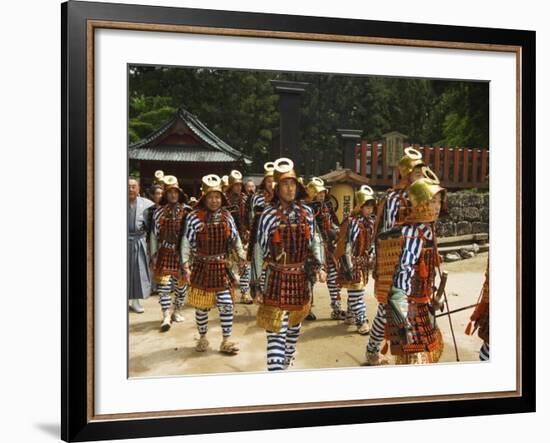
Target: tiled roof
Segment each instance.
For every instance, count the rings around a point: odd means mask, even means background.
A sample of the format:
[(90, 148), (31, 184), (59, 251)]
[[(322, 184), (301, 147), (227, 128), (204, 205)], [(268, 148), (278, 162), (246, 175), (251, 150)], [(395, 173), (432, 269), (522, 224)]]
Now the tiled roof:
[[(131, 159), (148, 160), (183, 161), (192, 161), (201, 162), (205, 161), (216, 162), (233, 162), (241, 160), (248, 164), (252, 164), (252, 159), (223, 141), (209, 129), (193, 114), (180, 107), (172, 118), (148, 136), (129, 146), (129, 154)], [(199, 139), (204, 142), (204, 146), (176, 145), (167, 146), (163, 145), (151, 146), (152, 143), (168, 131), (178, 120), (182, 120), (192, 133)]]
[(177, 162), (233, 162), (238, 161), (238, 159), (226, 153), (205, 148), (200, 146), (192, 147), (188, 145), (182, 146), (177, 145), (165, 146), (160, 145), (152, 148), (129, 148), (129, 158), (136, 160), (174, 161)]

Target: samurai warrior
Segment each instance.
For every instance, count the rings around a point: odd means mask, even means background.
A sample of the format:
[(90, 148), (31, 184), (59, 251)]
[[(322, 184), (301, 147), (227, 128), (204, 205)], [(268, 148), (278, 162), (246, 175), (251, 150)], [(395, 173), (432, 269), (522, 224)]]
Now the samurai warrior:
[(378, 307), (373, 321), (366, 352), (366, 365), (388, 364), (387, 360), (380, 358), (380, 349), (384, 336), (387, 296), (391, 288), (393, 276), (397, 265), (399, 251), (393, 253), (394, 243), (391, 239), (387, 239), (383, 236), (395, 227), (401, 225), (410, 210), (410, 203), (407, 192), (407, 187), (422, 176), (422, 167), (425, 166), (420, 152), (411, 147), (404, 149), (404, 155), (400, 160), (398, 166), (401, 179), (394, 188), (390, 188), (385, 194), (378, 205), (375, 224), (375, 244), (376, 258), (373, 271), (373, 277), (375, 281), (375, 296), (378, 302)]
[[(226, 195), (228, 202), (228, 209), (236, 223), (241, 240), (245, 245), (248, 241), (249, 233), (248, 229), (246, 205), (248, 196), (243, 189), (243, 178), (241, 173), (236, 170), (232, 170), (228, 177), (228, 189)], [(253, 301), (249, 293), (250, 271), (250, 264), (245, 264), (242, 268), (239, 281), (241, 296), (241, 303), (252, 305)]]
[[(163, 176), (166, 204), (154, 211), (150, 243), (151, 261), (154, 272), (157, 291), (162, 314), (161, 332), (169, 331), (172, 321), (181, 323), (184, 319), (181, 312), (183, 308), (188, 288), (181, 264), (179, 252), (185, 221), (190, 209), (179, 201), (183, 194), (176, 177), (172, 176)], [(175, 292), (175, 309), (171, 312), (172, 302), (172, 292)]]
[(490, 357), (489, 338), (489, 261), (487, 261), (487, 266), (484, 283), (481, 291), (480, 298), (471, 318), (466, 330), (466, 335), (471, 335), (478, 331), (478, 335), (483, 341), (479, 354), (480, 361), (488, 361)]
[(340, 289), (337, 279), (337, 273), (335, 255), (335, 243), (339, 227), (339, 222), (328, 198), (328, 191), (322, 179), (315, 177), (306, 185), (306, 190), (308, 194), (309, 200), (308, 204), (314, 212), (316, 220), (316, 224), (319, 230), (323, 242), (324, 264), (327, 271), (327, 285), (330, 297), (331, 319), (338, 320), (344, 320), (346, 317), (346, 312), (342, 310), (341, 306)]
[(246, 258), (235, 221), (227, 209), (228, 202), (222, 189), (222, 181), (216, 174), (210, 174), (202, 178), (202, 195), (197, 204), (197, 209), (190, 213), (187, 220), (181, 248), (181, 257), (186, 275), (190, 283), (189, 304), (195, 307), (195, 319), (199, 334), (199, 338), (194, 350), (205, 353), (209, 345), (207, 338), (209, 312), (214, 306), (218, 308), (223, 337), (219, 349), (221, 353), (233, 355), (238, 353), (239, 347), (237, 343), (230, 341), (232, 332), (234, 312), (234, 290), (233, 285), (234, 277), (226, 262), (231, 253), (235, 253), (242, 265)]
[(439, 180), (429, 168), (423, 167), (424, 177), (417, 180), (406, 189), (411, 203), (411, 211), (401, 226), (385, 235), (397, 244), (401, 245), (398, 264), (388, 296), (386, 307), (386, 316), (385, 337), (389, 342), (391, 353), (396, 359), (396, 364), (413, 364), (434, 363), (438, 361), (443, 350), (443, 342), (441, 333), (435, 321), (434, 310), (434, 288), (435, 276), (440, 264), (434, 225), (438, 218), (442, 205), (445, 200), (446, 190), (440, 186)]
[(366, 307), (364, 298), (370, 264), (370, 257), (373, 252), (373, 243), (374, 223), (372, 215), (376, 206), (376, 198), (373, 190), (368, 185), (364, 185), (356, 193), (356, 205), (350, 216), (343, 222), (339, 235), (336, 254), (338, 269), (337, 281), (341, 287), (347, 289), (348, 297), (348, 305), (354, 317), (358, 333), (362, 335), (369, 334), (370, 330), (366, 313)]
[[(249, 230), (249, 239), (247, 251), (247, 259), (251, 264), (251, 276), (254, 272), (253, 270), (255, 265), (253, 260), (254, 250), (256, 244), (259, 219), (262, 213), (270, 204), (274, 194), (273, 188), (274, 162), (266, 162), (264, 165), (264, 177), (256, 193), (249, 197), (247, 201), (248, 224)], [(262, 277), (258, 283), (260, 282), (265, 274), (261, 269), (259, 271)]]
[[(285, 157), (274, 162), (274, 195), (270, 205), (264, 210), (259, 219), (256, 243), (254, 250), (253, 287), (257, 288), (256, 301), (259, 305), (257, 315), (257, 325), (265, 329), (267, 334), (267, 371), (285, 370), (292, 364), (301, 328), (301, 323), (309, 312), (311, 300), (311, 281), (317, 278), (322, 282), (326, 281), (326, 274), (323, 268), (320, 236), (316, 233), (314, 212), (300, 200), (306, 196), (305, 189), (298, 179), (293, 162)], [(265, 278), (259, 283), (264, 265), (266, 270)]]

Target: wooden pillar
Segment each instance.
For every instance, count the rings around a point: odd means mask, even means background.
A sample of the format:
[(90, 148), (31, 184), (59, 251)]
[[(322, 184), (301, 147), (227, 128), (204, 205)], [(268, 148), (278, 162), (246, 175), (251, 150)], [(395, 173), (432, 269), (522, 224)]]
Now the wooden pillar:
[(366, 140), (362, 140), (361, 144), (360, 161), (360, 174), (365, 177), (366, 177), (367, 156), (367, 142)]
[(434, 148), (434, 171), (439, 178), (441, 178), (441, 168), (440, 151), (441, 147), (437, 146), (435, 147)]
[(378, 177), (378, 143), (372, 141), (371, 146), (371, 175), (370, 177), (375, 183)]
[(466, 146), (463, 149), (463, 172), (462, 183), (464, 184), (465, 188), (469, 182), (469, 173), (468, 175), (469, 169), (469, 150)]
[(453, 151), (453, 182), (456, 186), (459, 182), (459, 147), (457, 146), (456, 145)]
[(271, 83), (279, 97), (280, 124), (279, 125), (279, 157), (289, 157), (296, 163), (301, 162), (300, 147), (300, 112), (301, 98), (308, 84), (303, 82), (298, 82), (271, 80)]

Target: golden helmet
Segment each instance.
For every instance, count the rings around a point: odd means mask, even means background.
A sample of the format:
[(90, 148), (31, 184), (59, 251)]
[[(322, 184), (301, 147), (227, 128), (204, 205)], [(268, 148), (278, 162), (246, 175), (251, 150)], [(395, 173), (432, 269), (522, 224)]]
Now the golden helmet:
[(324, 182), (321, 178), (317, 177), (313, 177), (306, 187), (306, 190), (310, 199), (314, 199), (317, 195), (318, 194), (323, 191), (328, 191), (326, 187), (324, 186)]
[(425, 166), (422, 155), (420, 152), (412, 147), (408, 147), (404, 149), (404, 156), (400, 160), (398, 166), (402, 178), (408, 177), (415, 167), (420, 165)]
[(164, 172), (161, 170), (156, 170), (154, 174), (154, 183), (157, 184), (163, 184), (164, 182)]
[[(221, 186), (224, 192), (228, 189), (229, 183), (228, 185), (229, 177), (226, 175), (225, 175), (221, 177)], [(216, 174), (212, 174), (210, 175), (214, 175)]]
[(431, 222), (436, 220), (439, 214), (434, 212), (431, 202), (434, 196), (441, 192), (443, 202), (446, 197), (446, 189), (440, 186), (440, 181), (434, 172), (429, 167), (423, 166), (422, 171), (423, 177), (414, 182), (407, 188), (407, 192), (412, 205), (412, 213), (406, 218), (405, 222)]
[(230, 187), (237, 183), (243, 183), (243, 177), (240, 171), (236, 170), (232, 170), (229, 175), (228, 178), (228, 186)]
[(297, 188), (296, 199), (301, 199), (306, 197), (307, 193), (304, 185), (303, 184), (303, 178), (297, 176), (295, 169), (293, 161), (287, 158), (280, 158), (274, 162), (274, 183), (273, 187), (276, 190), (280, 182), (288, 178), (292, 178), (296, 180)]
[(171, 175), (168, 175), (164, 176), (163, 174), (163, 182), (165, 185), (164, 189), (167, 191), (171, 189), (176, 189), (181, 192), (183, 192), (181, 188), (179, 186), (178, 181), (176, 177)]
[(273, 162), (266, 162), (264, 165), (264, 177), (273, 176), (274, 174), (275, 163)]
[(223, 182), (219, 176), (215, 174), (209, 174), (201, 178), (201, 196), (197, 203), (197, 206), (203, 206), (206, 195), (212, 192), (219, 192), (222, 197), (222, 205), (226, 205), (228, 203), (222, 188)]
[(298, 177), (294, 169), (294, 165), (293, 161), (287, 158), (280, 158), (274, 162), (274, 180), (276, 184), (283, 180), (287, 178), (295, 178), (298, 182)]
[(376, 205), (376, 196), (373, 189), (367, 185), (362, 185), (355, 195), (356, 201), (356, 205), (355, 209), (359, 209), (368, 202), (371, 201)]
[(201, 178), (201, 192), (203, 196), (211, 192), (215, 191), (222, 192), (223, 178), (221, 180), (218, 175), (214, 174), (209, 174)]

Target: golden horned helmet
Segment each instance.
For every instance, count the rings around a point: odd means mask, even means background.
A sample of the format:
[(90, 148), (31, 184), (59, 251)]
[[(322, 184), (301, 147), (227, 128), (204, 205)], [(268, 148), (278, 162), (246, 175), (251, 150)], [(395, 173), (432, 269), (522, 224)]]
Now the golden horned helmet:
[(356, 201), (356, 205), (355, 209), (357, 210), (359, 209), (368, 202), (371, 201), (376, 205), (376, 196), (373, 189), (367, 185), (362, 185), (355, 195)]
[(236, 170), (232, 170), (229, 175), (228, 178), (228, 186), (230, 187), (237, 183), (243, 183), (243, 177), (240, 171)]
[(280, 158), (274, 162), (274, 180), (276, 184), (283, 180), (287, 178), (295, 178), (298, 182), (298, 177), (294, 169), (294, 165), (293, 161), (287, 158)]
[(171, 175), (168, 175), (164, 176), (163, 174), (163, 180), (165, 192), (169, 191), (171, 189), (176, 189), (181, 192), (183, 192), (181, 188), (179, 186), (178, 181), (176, 177)]
[(416, 166), (420, 165), (425, 166), (422, 155), (420, 152), (412, 147), (408, 147), (404, 149), (404, 156), (399, 160), (398, 167), (402, 178), (407, 178)]
[(164, 184), (164, 172), (161, 170), (157, 170), (154, 174), (154, 183), (157, 184)]
[(202, 176), (201, 187), (201, 192), (203, 196), (211, 192), (215, 191), (222, 192), (223, 180), (218, 175), (214, 174), (209, 174), (203, 177)]
[(412, 205), (412, 213), (406, 218), (406, 222), (431, 222), (436, 220), (439, 214), (435, 213), (431, 203), (433, 198), (439, 193), (442, 193), (442, 204), (445, 200), (446, 196), (446, 189), (440, 185), (440, 181), (435, 173), (428, 167), (424, 166), (422, 169), (422, 177), (414, 182), (406, 189)]
[(266, 162), (264, 165), (264, 177), (273, 176), (274, 174), (275, 163), (273, 162)]
[(222, 189), (223, 181), (218, 175), (214, 174), (209, 174), (201, 178), (201, 196), (197, 203), (197, 206), (203, 206), (204, 204), (205, 198), (209, 193), (214, 192), (219, 192), (222, 197), (222, 205), (226, 206), (228, 202)]
[(304, 185), (303, 184), (303, 178), (299, 177), (298, 176), (295, 170), (293, 161), (287, 158), (280, 158), (274, 162), (274, 189), (277, 190), (278, 184), (283, 180), (288, 178), (292, 178), (296, 181), (297, 189), (296, 195), (296, 199), (302, 199), (306, 197), (307, 193)]
[[(221, 186), (223, 190), (223, 192), (226, 192), (229, 186), (229, 179), (228, 175), (225, 175), (221, 177)], [(212, 174), (210, 175), (214, 175), (216, 174)]]
[(317, 195), (318, 194), (323, 191), (328, 191), (326, 187), (324, 186), (324, 182), (321, 178), (317, 177), (313, 177), (309, 183), (307, 184), (306, 189), (308, 196), (310, 199), (314, 199)]

